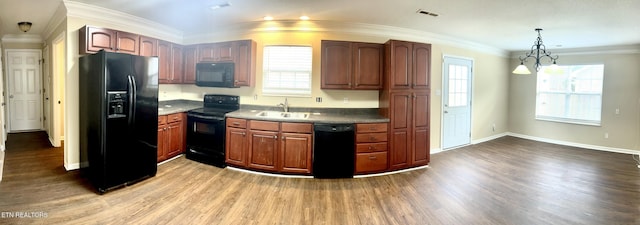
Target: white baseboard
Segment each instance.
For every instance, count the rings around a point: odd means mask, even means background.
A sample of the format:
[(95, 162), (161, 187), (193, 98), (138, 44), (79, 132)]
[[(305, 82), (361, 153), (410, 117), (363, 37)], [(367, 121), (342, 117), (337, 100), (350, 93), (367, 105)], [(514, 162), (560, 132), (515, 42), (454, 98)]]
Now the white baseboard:
[(80, 168), (79, 163), (75, 163), (71, 164), (68, 165), (66, 163), (64, 166), (67, 172), (68, 171), (75, 170)]
[(502, 133), (487, 137), (474, 140), (471, 141), (471, 143), (472, 145), (481, 143), (489, 141), (506, 136), (509, 134), (506, 132), (504, 133)]
[(636, 150), (619, 148), (610, 147), (593, 145), (571, 142), (557, 140), (545, 138), (537, 137), (522, 134), (512, 133), (510, 132), (506, 135), (510, 136), (542, 142), (567, 146), (583, 148), (593, 150), (605, 151), (609, 152), (629, 154), (636, 155), (640, 155), (640, 150)]

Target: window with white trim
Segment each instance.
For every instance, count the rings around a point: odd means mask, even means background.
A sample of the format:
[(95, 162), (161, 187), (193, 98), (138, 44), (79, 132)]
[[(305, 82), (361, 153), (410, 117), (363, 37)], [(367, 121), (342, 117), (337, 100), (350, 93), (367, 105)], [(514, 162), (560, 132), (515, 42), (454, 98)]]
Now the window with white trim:
[(536, 119), (571, 123), (593, 125), (601, 125), (602, 95), (604, 71), (604, 65), (598, 64), (596, 65), (573, 65), (559, 66), (555, 69), (549, 66), (543, 66), (537, 74), (536, 117)]
[(264, 95), (291, 96), (301, 96), (306, 97), (311, 96), (312, 51), (311, 46), (265, 46), (263, 54), (263, 85), (262, 90)]

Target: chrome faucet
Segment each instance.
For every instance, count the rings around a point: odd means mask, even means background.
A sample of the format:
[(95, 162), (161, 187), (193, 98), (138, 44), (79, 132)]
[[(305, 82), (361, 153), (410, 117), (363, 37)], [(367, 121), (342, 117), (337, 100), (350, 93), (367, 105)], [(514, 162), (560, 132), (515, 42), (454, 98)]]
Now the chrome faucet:
[(282, 107), (284, 111), (284, 112), (288, 112), (289, 111), (289, 107), (287, 98), (286, 97), (284, 103), (281, 103), (276, 106), (281, 107)]

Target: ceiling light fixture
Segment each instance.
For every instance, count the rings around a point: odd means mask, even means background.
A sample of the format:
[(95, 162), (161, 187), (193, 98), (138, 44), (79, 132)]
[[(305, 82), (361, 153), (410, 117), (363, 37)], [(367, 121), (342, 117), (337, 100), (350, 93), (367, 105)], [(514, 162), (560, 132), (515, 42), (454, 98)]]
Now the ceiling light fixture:
[(19, 29), (24, 32), (25, 32), (29, 31), (32, 25), (32, 23), (30, 22), (19, 22), (18, 25)]
[(302, 20), (308, 20), (311, 19), (307, 16), (300, 16), (299, 19)]
[(534, 66), (537, 72), (539, 71), (541, 66), (541, 59), (545, 58), (545, 57), (552, 61), (552, 67), (557, 67), (556, 60), (558, 59), (558, 55), (552, 57), (549, 52), (546, 51), (546, 47), (543, 43), (540, 32), (544, 29), (541, 28), (536, 28), (535, 30), (538, 34), (538, 36), (532, 47), (530, 52), (526, 53), (525, 57), (519, 57), (520, 61), (521, 61), (520, 65), (516, 67), (516, 69), (512, 72), (515, 74), (532, 74), (524, 64), (525, 60), (529, 58), (534, 58), (535, 60)]
[(213, 11), (214, 10), (227, 7), (231, 6), (231, 3), (227, 2), (217, 5), (214, 5), (210, 7)]
[(273, 16), (266, 16), (261, 18), (266, 21), (270, 21), (273, 20)]

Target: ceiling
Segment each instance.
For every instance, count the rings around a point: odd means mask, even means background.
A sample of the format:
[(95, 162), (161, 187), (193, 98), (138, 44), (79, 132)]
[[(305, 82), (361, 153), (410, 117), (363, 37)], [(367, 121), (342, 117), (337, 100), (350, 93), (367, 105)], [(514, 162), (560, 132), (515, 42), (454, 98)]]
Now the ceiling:
[[(181, 30), (186, 34), (195, 34), (211, 32), (217, 27), (260, 21), (266, 15), (272, 16), (277, 20), (293, 20), (302, 15), (309, 16), (313, 20), (361, 23), (407, 28), (436, 34), (477, 43), (509, 51), (528, 49), (535, 42), (536, 34), (534, 28), (544, 28), (542, 35), (544, 42), (549, 49), (593, 47), (640, 44), (640, 0), (455, 0), (310, 0), (148, 0), (142, 1), (120, 0), (71, 0), (119, 11), (147, 19)], [(33, 27), (29, 34), (41, 34), (62, 0), (0, 0), (0, 35), (21, 33), (16, 26), (17, 22), (25, 20), (33, 22)], [(419, 8), (440, 15), (436, 17), (416, 13)], [(231, 6), (212, 10), (211, 6), (229, 2)]]

